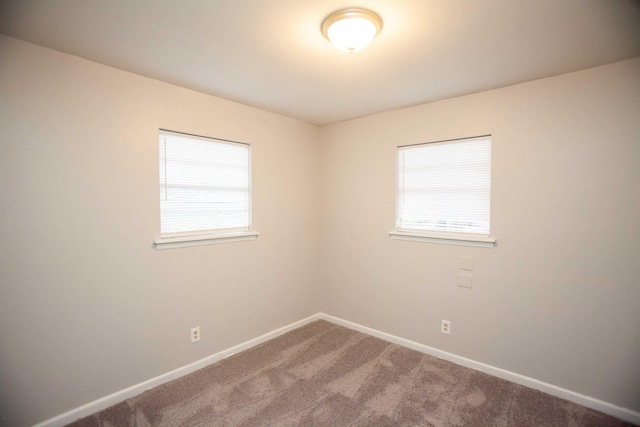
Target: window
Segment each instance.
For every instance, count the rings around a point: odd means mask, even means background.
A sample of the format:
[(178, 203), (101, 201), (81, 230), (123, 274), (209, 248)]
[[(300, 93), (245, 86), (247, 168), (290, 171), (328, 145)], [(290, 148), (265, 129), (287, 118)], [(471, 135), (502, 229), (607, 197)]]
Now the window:
[(251, 233), (250, 146), (246, 144), (162, 130), (159, 136), (160, 206), (161, 238), (155, 241), (157, 249), (255, 238), (257, 233)]
[(398, 147), (397, 205), (396, 232), (391, 232), (392, 238), (408, 237), (412, 240), (425, 240), (440, 243), (465, 242), (483, 246), (492, 246), (495, 241), (490, 236), (491, 157), (491, 136), (469, 138)]

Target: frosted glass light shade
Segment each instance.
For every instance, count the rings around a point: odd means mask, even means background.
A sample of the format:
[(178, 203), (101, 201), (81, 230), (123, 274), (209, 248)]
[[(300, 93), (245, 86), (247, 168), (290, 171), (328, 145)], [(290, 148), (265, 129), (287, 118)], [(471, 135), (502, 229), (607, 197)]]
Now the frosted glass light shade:
[(351, 53), (356, 52), (366, 47), (379, 32), (382, 27), (382, 21), (378, 15), (371, 11), (363, 9), (346, 9), (332, 14), (325, 19), (322, 25), (322, 31), (325, 37), (331, 41), (337, 49)]

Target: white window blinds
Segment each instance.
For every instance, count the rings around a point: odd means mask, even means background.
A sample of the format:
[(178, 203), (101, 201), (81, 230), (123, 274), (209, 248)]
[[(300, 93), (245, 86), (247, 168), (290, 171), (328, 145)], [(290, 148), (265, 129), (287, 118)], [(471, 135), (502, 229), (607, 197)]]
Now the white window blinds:
[(397, 227), (399, 231), (430, 231), (490, 235), (491, 154), (491, 136), (481, 137), (398, 147)]
[(161, 236), (167, 236), (246, 231), (250, 230), (250, 145), (170, 132), (161, 130), (159, 138)]

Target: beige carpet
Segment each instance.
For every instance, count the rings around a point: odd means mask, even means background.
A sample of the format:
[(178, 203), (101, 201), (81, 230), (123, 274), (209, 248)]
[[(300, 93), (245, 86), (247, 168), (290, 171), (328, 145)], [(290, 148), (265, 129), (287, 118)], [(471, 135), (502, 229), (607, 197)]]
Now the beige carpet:
[(233, 356), (71, 424), (75, 427), (88, 426), (396, 426), (630, 426), (625, 422), (558, 398), (445, 361), (324, 321), (316, 321), (265, 343)]

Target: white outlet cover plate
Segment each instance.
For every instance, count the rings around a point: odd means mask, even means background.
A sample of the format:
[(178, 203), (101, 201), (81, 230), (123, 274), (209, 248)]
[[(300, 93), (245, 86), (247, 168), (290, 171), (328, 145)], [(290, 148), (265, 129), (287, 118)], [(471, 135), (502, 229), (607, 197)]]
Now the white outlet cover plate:
[(200, 341), (200, 331), (199, 327), (196, 327), (191, 329), (191, 343), (194, 343)]
[(451, 332), (451, 322), (447, 320), (442, 320), (441, 327), (441, 332), (445, 334), (450, 334)]

